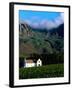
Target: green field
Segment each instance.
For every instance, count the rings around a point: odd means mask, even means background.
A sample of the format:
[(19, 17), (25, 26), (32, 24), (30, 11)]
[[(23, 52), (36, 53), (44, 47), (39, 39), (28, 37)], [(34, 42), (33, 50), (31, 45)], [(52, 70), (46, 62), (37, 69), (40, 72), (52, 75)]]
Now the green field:
[(20, 68), (19, 71), (19, 79), (23, 79), (36, 78), (45, 78), (58, 77), (63, 77), (64, 75), (64, 64), (50, 64), (52, 65), (47, 65), (38, 67), (24, 68)]

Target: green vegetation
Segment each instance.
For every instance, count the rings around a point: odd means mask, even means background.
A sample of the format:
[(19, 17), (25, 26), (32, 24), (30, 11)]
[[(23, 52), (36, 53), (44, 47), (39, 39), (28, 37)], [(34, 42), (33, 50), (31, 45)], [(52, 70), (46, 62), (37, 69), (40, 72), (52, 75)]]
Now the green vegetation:
[(44, 78), (57, 77), (63, 77), (64, 75), (64, 65), (62, 64), (50, 64), (52, 65), (47, 65), (39, 67), (35, 67), (25, 68), (20, 68), (19, 71), (19, 79), (23, 79), (36, 78)]
[[(36, 28), (38, 29), (33, 29), (35, 28), (28, 26), (30, 25), (23, 23), (25, 24), (22, 24), (20, 29), (18, 30), (20, 31), (19, 34), (19, 78), (22, 79), (37, 78), (43, 78), (58, 77), (63, 77), (64, 75), (64, 63), (63, 65), (64, 61), (64, 24), (63, 24), (60, 26), (56, 28), (49, 31), (45, 29), (44, 30), (40, 29)], [(43, 66), (39, 67), (23, 68), (24, 66), (24, 58), (33, 58), (33, 60), (37, 60), (39, 57), (42, 61)]]
[[(59, 53), (62, 52), (60, 53), (64, 52), (64, 36), (62, 35), (64, 30), (64, 25), (62, 25), (59, 27), (55, 29), (49, 31), (47, 30), (43, 30), (39, 29), (41, 30), (35, 29), (31, 27), (27, 24), (26, 25), (27, 28), (24, 27), (24, 29), (23, 27), (21, 31), (20, 29), (19, 36), (19, 50), (20, 54), (19, 52), (19, 57), (25, 57), (26, 55), (26, 58), (28, 54), (36, 53), (39, 54), (48, 54)], [(22, 27), (25, 25), (23, 24), (22, 23), (23, 26)]]

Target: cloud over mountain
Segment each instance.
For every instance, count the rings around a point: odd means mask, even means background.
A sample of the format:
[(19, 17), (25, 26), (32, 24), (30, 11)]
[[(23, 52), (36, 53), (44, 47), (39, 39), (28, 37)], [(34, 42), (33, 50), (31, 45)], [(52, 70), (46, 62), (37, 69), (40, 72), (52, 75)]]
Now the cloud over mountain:
[(58, 16), (54, 19), (53, 20), (49, 20), (45, 19), (39, 20), (39, 16), (37, 19), (37, 17), (33, 17), (32, 20), (28, 20), (30, 19), (22, 21), (19, 22), (24, 22), (28, 24), (32, 27), (34, 28), (45, 29), (49, 30), (53, 28), (56, 28), (60, 25), (64, 23), (64, 13), (60, 13), (59, 16)]

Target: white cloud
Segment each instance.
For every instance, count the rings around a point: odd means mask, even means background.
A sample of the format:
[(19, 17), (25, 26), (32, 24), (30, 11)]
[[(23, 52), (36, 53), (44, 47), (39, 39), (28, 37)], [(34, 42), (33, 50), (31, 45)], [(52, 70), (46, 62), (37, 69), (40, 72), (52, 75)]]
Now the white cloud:
[(60, 13), (60, 15), (56, 18), (53, 20), (42, 20), (40, 24), (40, 26), (44, 28), (49, 29), (55, 28), (64, 23), (64, 13)]
[(60, 13), (60, 16), (55, 19), (55, 22), (58, 27), (60, 24), (64, 23), (64, 13)]
[(34, 17), (32, 18), (37, 20), (35, 21), (37, 22), (33, 22), (29, 20), (27, 20), (23, 21), (29, 24), (29, 25), (35, 28), (45, 28), (49, 30), (50, 29), (55, 28), (64, 23), (64, 13), (60, 13), (60, 15), (56, 18), (53, 20), (48, 20), (44, 19), (38, 22), (37, 23), (38, 20), (36, 19), (40, 19), (38, 17)]
[(55, 28), (55, 24), (54, 21), (50, 20), (43, 20), (40, 25), (41, 26), (44, 28), (49, 29)]

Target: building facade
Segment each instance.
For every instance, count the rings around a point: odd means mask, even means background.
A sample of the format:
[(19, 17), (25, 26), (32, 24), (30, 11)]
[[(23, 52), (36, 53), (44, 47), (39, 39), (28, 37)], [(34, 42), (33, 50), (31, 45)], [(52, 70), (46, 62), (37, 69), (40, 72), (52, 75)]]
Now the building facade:
[(24, 62), (24, 67), (35, 67), (42, 66), (42, 60), (40, 59), (37, 60), (36, 63), (31, 59), (25, 59)]

